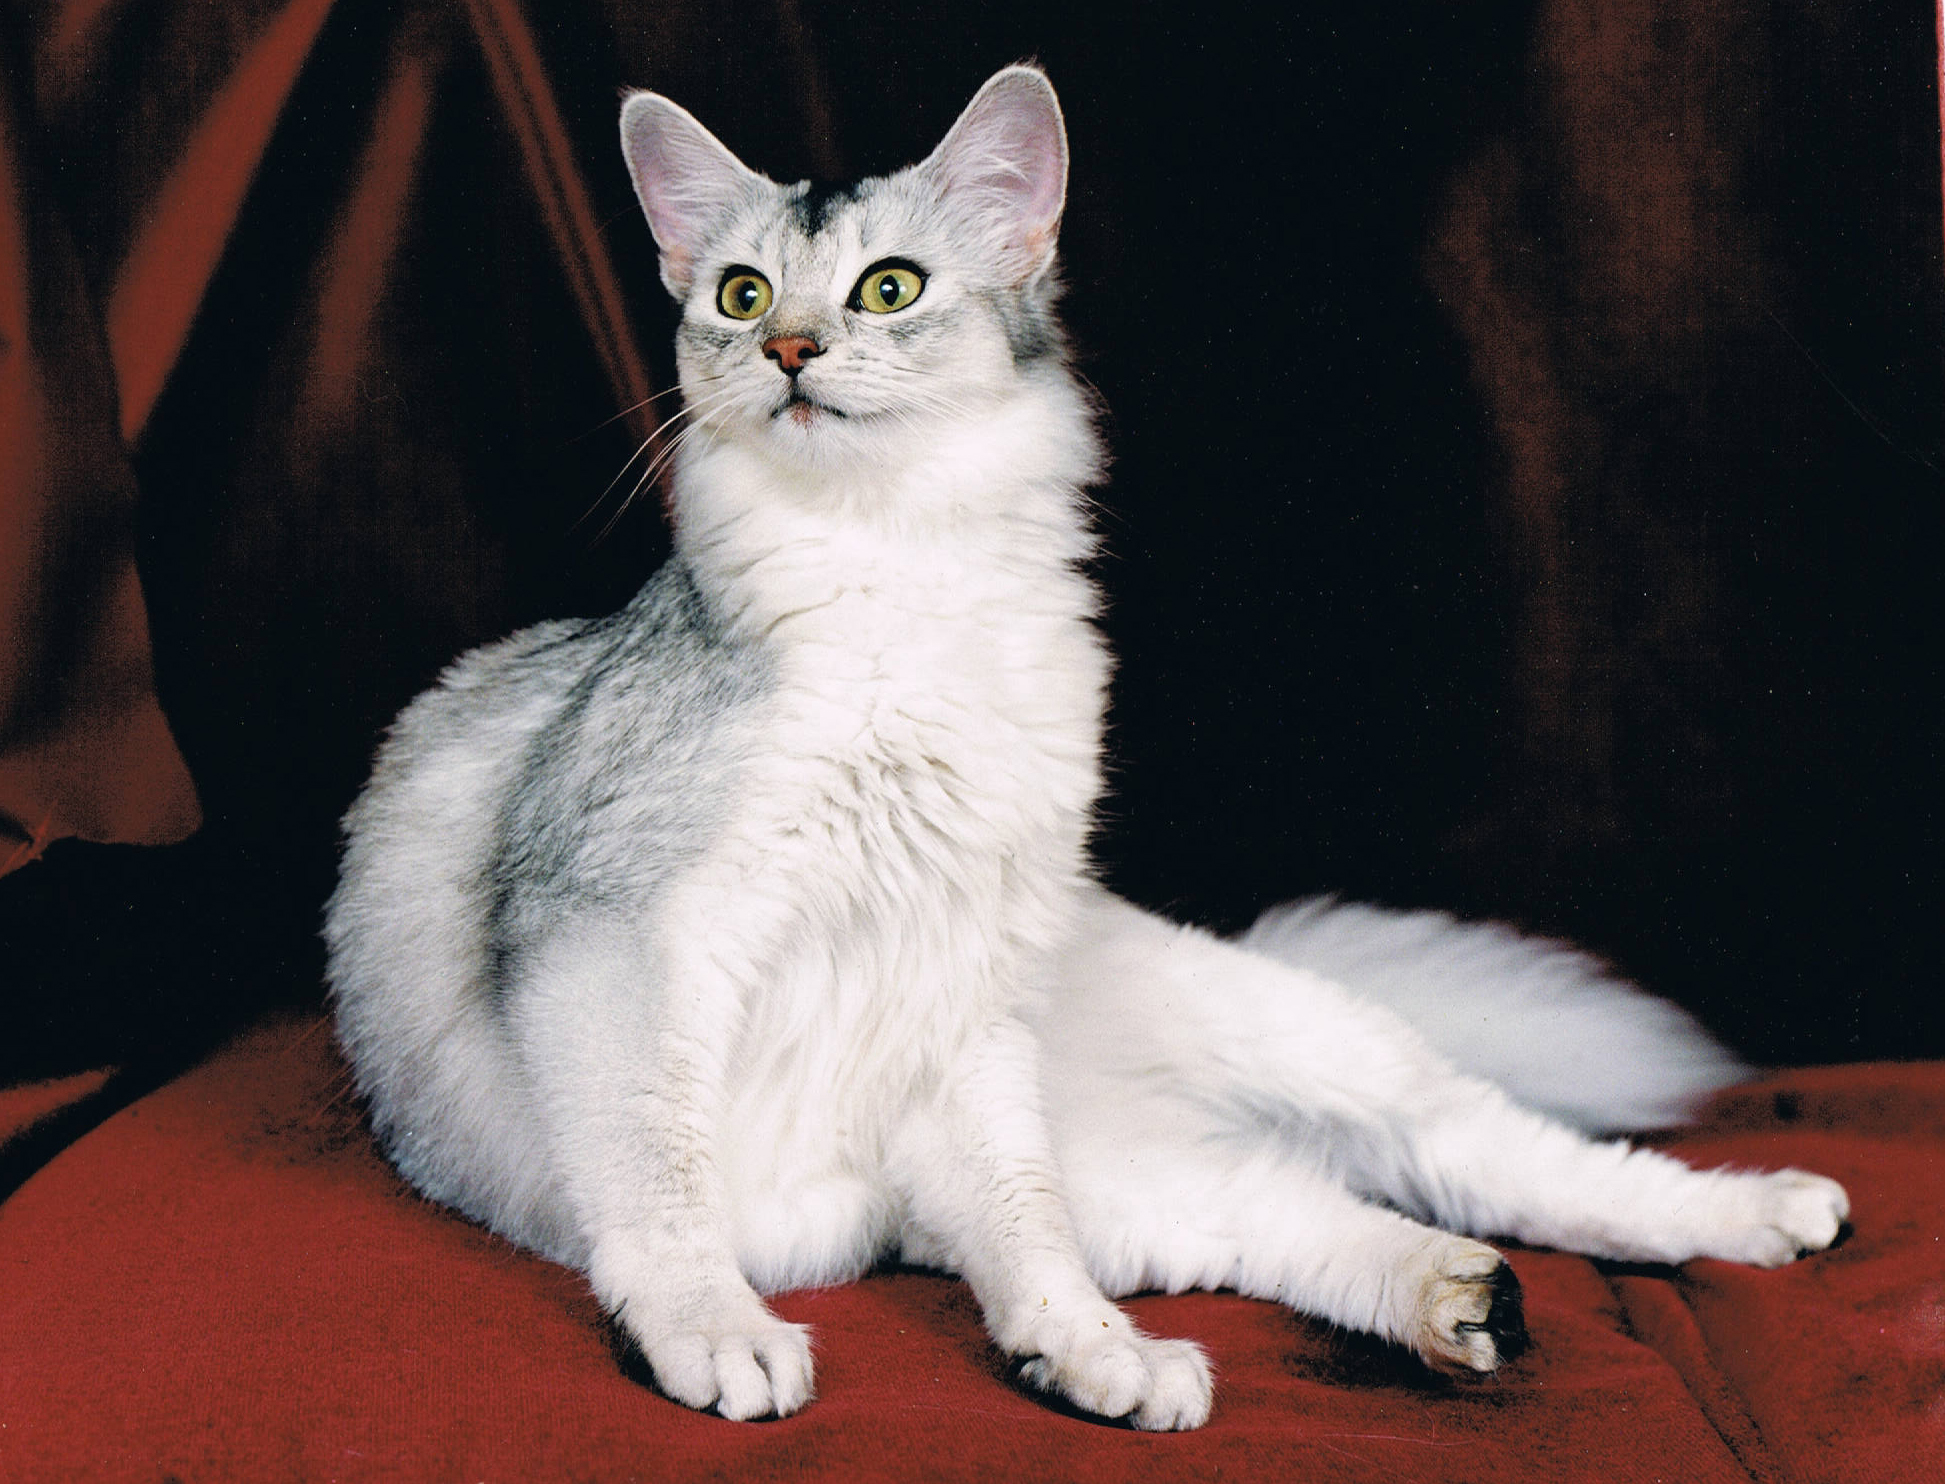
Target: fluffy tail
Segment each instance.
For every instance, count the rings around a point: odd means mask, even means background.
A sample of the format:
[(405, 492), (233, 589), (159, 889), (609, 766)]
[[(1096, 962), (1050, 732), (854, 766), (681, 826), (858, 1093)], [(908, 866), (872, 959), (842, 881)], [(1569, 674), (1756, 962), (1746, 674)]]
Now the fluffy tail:
[(1498, 1084), (1517, 1100), (1595, 1134), (1663, 1127), (1683, 1122), (1706, 1094), (1745, 1077), (1748, 1071), (1686, 1012), (1619, 979), (1594, 957), (1564, 944), (1529, 937), (1498, 923), (1465, 923), (1436, 911), (1399, 911), (1320, 898), (1272, 908), (1239, 940), (1245, 947), (1323, 975), (1398, 1013), (1462, 1071)]

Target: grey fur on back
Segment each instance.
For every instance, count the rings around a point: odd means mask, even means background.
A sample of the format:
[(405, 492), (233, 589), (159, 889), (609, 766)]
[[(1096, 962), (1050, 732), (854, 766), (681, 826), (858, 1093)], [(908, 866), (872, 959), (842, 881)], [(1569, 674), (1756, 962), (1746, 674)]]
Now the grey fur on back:
[(499, 994), (516, 958), (564, 907), (606, 905), (641, 910), (671, 877), (702, 855), (722, 823), (739, 767), (755, 740), (747, 721), (769, 686), (772, 662), (754, 645), (731, 641), (684, 562), (674, 557), (619, 614), (589, 626), (580, 641), (593, 650), (577, 665), (564, 665), (559, 705), (526, 746), (500, 815), (490, 864), (493, 899), (488, 924), (493, 993)]

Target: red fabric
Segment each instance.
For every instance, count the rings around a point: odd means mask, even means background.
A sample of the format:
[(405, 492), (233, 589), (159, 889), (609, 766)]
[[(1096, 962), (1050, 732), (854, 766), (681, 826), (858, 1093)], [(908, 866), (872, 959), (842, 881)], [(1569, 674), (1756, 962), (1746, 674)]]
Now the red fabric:
[(778, 1307), (816, 1329), (820, 1399), (781, 1424), (738, 1425), (681, 1410), (618, 1369), (583, 1282), (412, 1196), (374, 1153), (324, 1022), (306, 1019), (259, 1031), (81, 1138), (0, 1208), (0, 1476), (12, 1484), (54, 1479), (718, 1478), (1465, 1481), (1556, 1479), (1917, 1483), (1945, 1467), (1945, 1179), (1945, 1065), (1842, 1067), (1783, 1076), (1734, 1095), (1677, 1145), (1696, 1159), (1807, 1164), (1845, 1180), (1855, 1197), (1855, 1234), (1836, 1250), (1774, 1273), (1700, 1261), (1679, 1272), (1616, 1268), (1549, 1252), (1515, 1252), (1536, 1348), (1495, 1380), (1444, 1383), (1388, 1349), (1231, 1295), (1148, 1296), (1132, 1305), (1144, 1325), (1208, 1345), (1221, 1375), (1216, 1416), (1196, 1435), (1147, 1437), (1062, 1415), (1008, 1387), (962, 1284), (933, 1274), (889, 1272), (848, 1287), (786, 1296)]

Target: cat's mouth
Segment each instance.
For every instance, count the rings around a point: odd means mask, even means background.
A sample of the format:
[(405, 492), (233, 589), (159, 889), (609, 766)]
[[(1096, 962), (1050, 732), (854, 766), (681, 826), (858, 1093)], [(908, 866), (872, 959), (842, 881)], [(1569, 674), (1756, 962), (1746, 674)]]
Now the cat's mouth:
[(812, 396), (793, 381), (786, 396), (770, 413), (772, 420), (787, 415), (801, 427), (808, 427), (825, 415), (842, 419), (848, 416), (846, 412)]

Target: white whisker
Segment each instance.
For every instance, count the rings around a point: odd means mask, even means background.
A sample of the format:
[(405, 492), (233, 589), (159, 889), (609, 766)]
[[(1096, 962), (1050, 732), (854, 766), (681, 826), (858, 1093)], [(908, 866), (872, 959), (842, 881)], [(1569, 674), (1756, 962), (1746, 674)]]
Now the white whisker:
[(640, 495), (670, 463), (682, 446), (699, 432), (709, 428), (712, 419), (720, 424), (735, 407), (722, 405), (734, 399), (740, 389), (731, 388), (684, 410), (693, 420), (667, 441), (643, 471), (595, 538), (597, 544), (608, 536)]
[(638, 481), (596, 538), (603, 540), (639, 493), (643, 483), (667, 463), (667, 450), (681, 439), (662, 440), (662, 435), (672, 426), (736, 395), (740, 389), (732, 387), (714, 392), (698, 401), (686, 404), (652, 431), (642, 442), (596, 499), (587, 507), (574, 523), (576, 527), (589, 520), (621, 482), (635, 462), (661, 442), (663, 451), (656, 453), (650, 462), (649, 471)]

